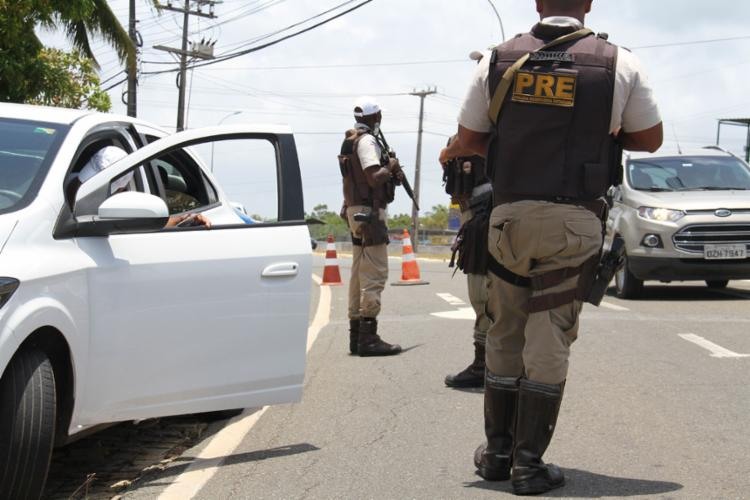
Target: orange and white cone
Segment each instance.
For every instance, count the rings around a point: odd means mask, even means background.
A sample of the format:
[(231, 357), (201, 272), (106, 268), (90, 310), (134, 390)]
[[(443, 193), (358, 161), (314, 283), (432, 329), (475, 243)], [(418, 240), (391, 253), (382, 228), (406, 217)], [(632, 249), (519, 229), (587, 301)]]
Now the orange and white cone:
[(329, 234), (327, 238), (327, 242), (325, 260), (325, 265), (323, 274), (322, 285), (343, 285), (341, 278), (333, 235)]
[(424, 285), (429, 283), (420, 279), (420, 270), (419, 269), (415, 254), (414, 255), (412, 244), (408, 230), (404, 229), (402, 240), (403, 245), (402, 254), (402, 275), (400, 281), (391, 283), (393, 285), (399, 286), (402, 285)]

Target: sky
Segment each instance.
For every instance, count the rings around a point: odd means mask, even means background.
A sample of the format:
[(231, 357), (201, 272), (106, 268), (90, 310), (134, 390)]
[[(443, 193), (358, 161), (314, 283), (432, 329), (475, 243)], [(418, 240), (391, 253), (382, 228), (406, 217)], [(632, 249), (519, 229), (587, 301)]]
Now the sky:
[[(500, 16), (499, 21), (488, 0), (374, 0), (359, 9), (314, 30), (265, 49), (224, 62), (191, 71), (187, 128), (244, 123), (283, 123), (292, 127), (299, 152), (306, 211), (322, 203), (337, 212), (342, 202), (341, 180), (336, 157), (345, 130), (353, 124), (352, 109), (357, 96), (374, 95), (384, 109), (382, 128), (413, 184), (420, 99), (408, 93), (435, 86), (437, 94), (426, 97), (422, 156), (420, 204), (423, 213), (449, 201), (441, 184), (442, 172), (437, 160), (440, 149), (456, 129), (456, 117), (476, 63), (467, 58), (471, 50), (484, 49), (516, 34), (527, 31), (538, 19), (533, 0), (492, 0)], [(665, 149), (700, 147), (716, 143), (717, 119), (750, 117), (750, 96), (747, 91), (750, 59), (750, 2), (733, 0), (595, 0), (585, 25), (599, 32), (609, 33), (611, 42), (631, 49), (641, 61), (653, 87), (664, 122)], [(231, 52), (259, 38), (338, 5), (345, 0), (226, 0), (215, 6), (216, 19), (190, 18), (190, 40), (216, 40), (215, 54)], [(171, 55), (153, 49), (153, 45), (180, 46), (182, 15), (165, 11), (159, 15), (146, 0), (136, 0), (139, 29), (144, 42), (138, 100), (138, 116), (173, 132), (176, 120), (177, 92), (174, 73), (156, 75), (148, 73), (177, 67)], [(250, 213), (270, 214), (274, 197), (261, 196), (241, 164), (248, 156), (217, 149), (216, 175), (230, 198), (243, 204)], [(123, 67), (109, 47), (99, 39), (93, 42), (105, 87), (121, 80)], [(744, 157), (745, 128), (723, 126), (720, 146)], [(125, 83), (110, 89), (114, 114), (127, 112), (121, 98)], [(128, 17), (128, 0), (113, 0), (108, 3), (126, 28)], [(399, 191), (389, 213), (411, 213), (411, 204), (404, 193)], [(67, 47), (63, 35), (42, 31), (42, 40), (51, 45)], [(185, 0), (173, 0), (177, 7)]]

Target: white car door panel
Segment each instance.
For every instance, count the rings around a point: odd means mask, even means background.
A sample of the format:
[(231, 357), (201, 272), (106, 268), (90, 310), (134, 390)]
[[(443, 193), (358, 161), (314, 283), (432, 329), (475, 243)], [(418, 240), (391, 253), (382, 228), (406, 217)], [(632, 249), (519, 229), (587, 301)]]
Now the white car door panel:
[(196, 228), (76, 238), (78, 245), (96, 263), (88, 271), (91, 311), (89, 383), (80, 398), (79, 424), (84, 425), (176, 414), (258, 406), (300, 400), (303, 382), (311, 280), (311, 251), (308, 227), (303, 222), (301, 184), (293, 138), (287, 129), (257, 131), (247, 125), (185, 131), (147, 145), (98, 174), (79, 188), (75, 207), (85, 213), (96, 209), (95, 199), (108, 189), (111, 179), (171, 149), (222, 138), (270, 140), (278, 150), (279, 222), (243, 225), (224, 198), (218, 208), (203, 212), (211, 218), (212, 213), (231, 213), (210, 229)]
[[(151, 416), (254, 406), (300, 399), (303, 380), (311, 266), (309, 247), (307, 227), (251, 227), (125, 235), (85, 239), (80, 248), (98, 257), (97, 266), (88, 274), (92, 300), (91, 381), (86, 394), (93, 414), (82, 416), (82, 424), (153, 417)], [(283, 274), (283, 270), (295, 267), (296, 273)], [(282, 271), (268, 276), (269, 267)]]

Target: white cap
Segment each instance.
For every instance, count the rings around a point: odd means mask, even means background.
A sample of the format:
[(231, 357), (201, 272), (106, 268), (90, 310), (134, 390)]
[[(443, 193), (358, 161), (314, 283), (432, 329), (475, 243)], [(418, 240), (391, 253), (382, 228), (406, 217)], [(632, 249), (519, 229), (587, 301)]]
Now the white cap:
[(356, 101), (355, 104), (354, 117), (360, 117), (374, 115), (382, 110), (373, 97), (367, 96), (363, 96)]
[[(119, 160), (127, 156), (127, 152), (121, 148), (114, 146), (106, 146), (95, 153), (89, 161), (84, 166), (78, 174), (78, 178), (81, 183), (85, 182), (95, 175)], [(112, 183), (111, 193), (113, 193), (127, 186), (133, 177), (133, 171), (118, 179)]]

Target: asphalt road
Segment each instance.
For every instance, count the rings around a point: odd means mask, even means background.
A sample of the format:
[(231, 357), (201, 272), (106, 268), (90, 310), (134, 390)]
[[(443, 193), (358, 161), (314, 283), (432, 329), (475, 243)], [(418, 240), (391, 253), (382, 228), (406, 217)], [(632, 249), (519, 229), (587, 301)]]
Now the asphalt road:
[[(385, 340), (402, 344), (407, 352), (392, 358), (358, 358), (347, 354), (346, 286), (314, 291), (313, 307), (330, 292), (330, 318), (309, 351), (304, 400), (299, 404), (272, 407), (245, 418), (255, 422), (233, 450), (203, 462), (195, 457), (223, 435), (224, 422), (212, 423), (206, 438), (161, 470), (136, 482), (123, 493), (126, 499), (157, 498), (192, 465), (202, 476), (192, 498), (205, 499), (485, 499), (511, 496), (508, 482), (488, 483), (475, 475), (471, 457), (475, 447), (483, 440), (482, 392), (450, 390), (443, 385), (444, 375), (464, 368), (472, 357), (472, 326), (464, 276), (452, 276), (444, 262), (419, 261), (427, 286), (386, 287), (379, 329)], [(602, 308), (584, 307), (578, 341), (574, 344), (569, 376), (556, 433), (545, 459), (561, 465), (568, 480), (565, 488), (554, 491), (552, 497), (746, 498), (750, 498), (750, 433), (748, 429), (750, 357), (739, 357), (750, 352), (750, 282), (730, 282), (729, 289), (714, 291), (699, 283), (649, 286), (644, 300), (624, 302), (609, 295)], [(400, 276), (400, 259), (391, 260), (391, 282)], [(342, 276), (348, 282), (350, 260), (340, 257)], [(322, 273), (322, 259), (316, 258), (318, 275)]]

